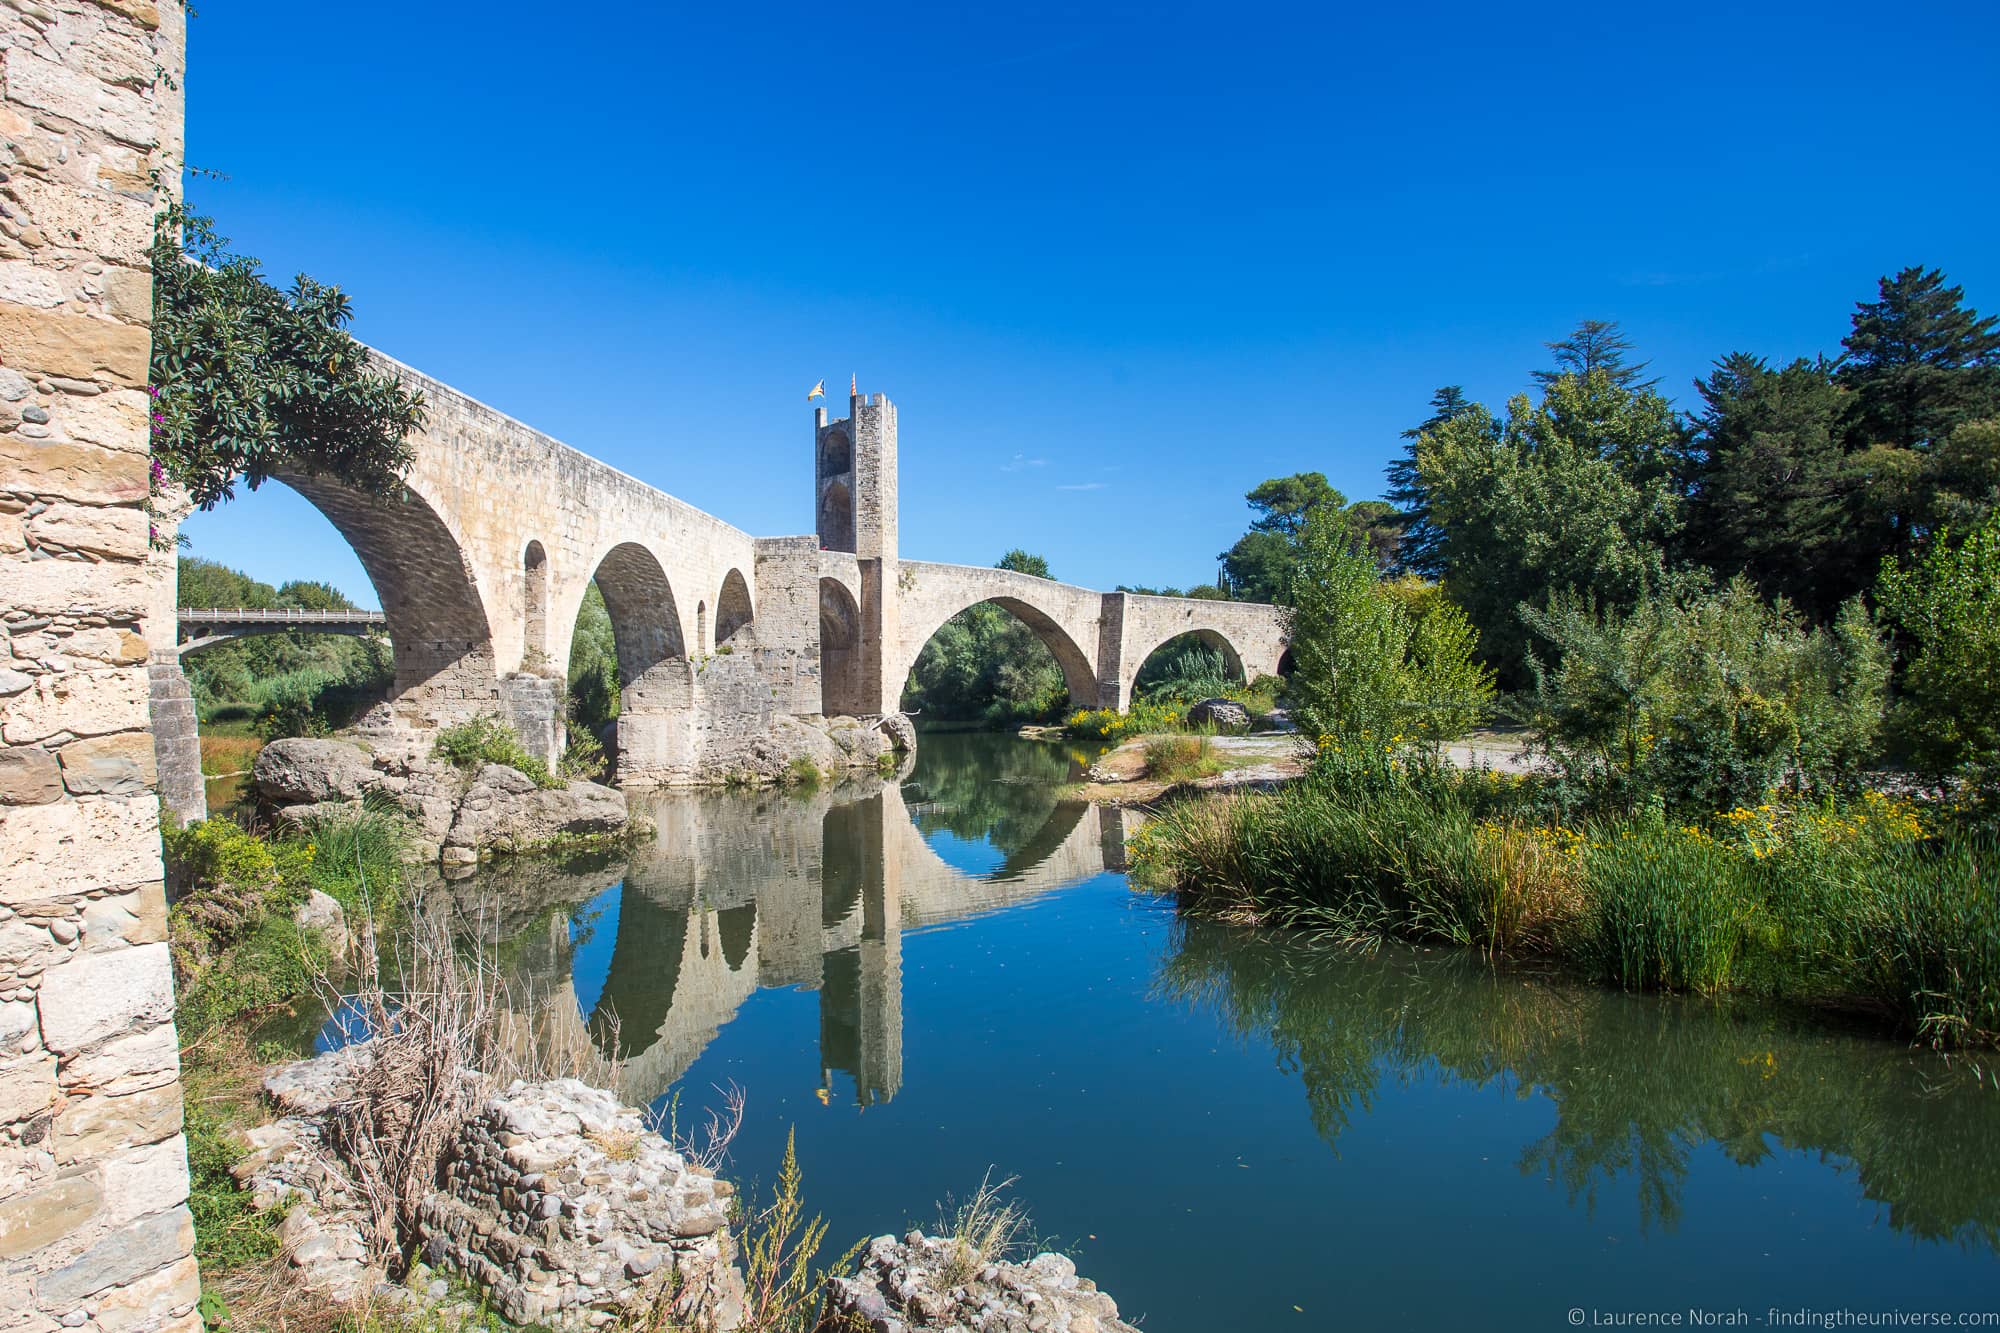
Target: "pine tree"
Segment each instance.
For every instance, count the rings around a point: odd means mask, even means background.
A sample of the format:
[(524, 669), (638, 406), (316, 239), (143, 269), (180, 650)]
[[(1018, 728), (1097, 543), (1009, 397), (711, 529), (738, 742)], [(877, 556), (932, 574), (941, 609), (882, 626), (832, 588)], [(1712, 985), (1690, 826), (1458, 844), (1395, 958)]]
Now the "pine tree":
[(1604, 371), (1618, 388), (1637, 393), (1653, 389), (1658, 383), (1658, 379), (1645, 380), (1641, 378), (1649, 362), (1626, 363), (1626, 354), (1633, 350), (1633, 344), (1624, 338), (1617, 322), (1585, 318), (1567, 338), (1544, 344), (1555, 355), (1556, 369), (1532, 372), (1536, 381), (1544, 390), (1563, 375), (1573, 375), (1583, 378), (1596, 371)]
[(1435, 390), (1430, 400), (1431, 414), (1419, 425), (1402, 432), (1403, 454), (1388, 465), (1386, 497), (1395, 507), (1404, 529), (1392, 562), (1396, 569), (1432, 578), (1441, 576), (1443, 534), (1429, 522), (1430, 489), (1423, 482), (1417, 459), (1418, 444), (1426, 434), (1474, 409), (1474, 405), (1459, 385), (1447, 385)]
[(1911, 266), (1878, 281), (1878, 301), (1857, 303), (1838, 379), (1855, 394), (1848, 418), (1850, 450), (1881, 444), (1908, 449), (1934, 446), (1962, 422), (2000, 415), (2000, 317), (1983, 317), (1965, 305), (1962, 287), (1948, 286), (1941, 270)]

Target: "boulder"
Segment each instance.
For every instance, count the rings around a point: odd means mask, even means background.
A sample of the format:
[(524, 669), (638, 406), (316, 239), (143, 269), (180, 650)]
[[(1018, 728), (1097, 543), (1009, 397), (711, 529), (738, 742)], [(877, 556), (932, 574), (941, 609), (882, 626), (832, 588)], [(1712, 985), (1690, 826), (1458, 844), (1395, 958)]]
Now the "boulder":
[(520, 851), (560, 835), (590, 835), (621, 831), (628, 824), (627, 798), (616, 789), (576, 780), (559, 789), (539, 789), (528, 776), (506, 766), (490, 764), (482, 768), (470, 789), (460, 800), (449, 830), (442, 841), (446, 848), (490, 849), (505, 852)]
[(355, 745), (329, 739), (291, 738), (274, 741), (264, 747), (253, 765), (253, 780), (260, 798), (268, 804), (283, 805), (352, 801), (379, 783), (381, 777), (370, 754)]
[(348, 933), (344, 910), (338, 901), (321, 890), (313, 889), (306, 902), (297, 907), (293, 920), (302, 930), (319, 936), (327, 945), (335, 958), (344, 958), (348, 942)]
[(1222, 698), (1209, 698), (1192, 705), (1186, 712), (1186, 724), (1190, 727), (1211, 726), (1216, 732), (1237, 733), (1249, 730), (1251, 720), (1249, 712), (1242, 704)]

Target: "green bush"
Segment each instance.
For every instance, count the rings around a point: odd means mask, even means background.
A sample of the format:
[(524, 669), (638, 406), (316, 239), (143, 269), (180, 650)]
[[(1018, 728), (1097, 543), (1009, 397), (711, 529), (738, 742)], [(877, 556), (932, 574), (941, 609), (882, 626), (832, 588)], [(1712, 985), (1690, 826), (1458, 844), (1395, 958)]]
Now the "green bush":
[(2000, 1044), (2000, 840), (1987, 833), (1936, 845), (1899, 848), (1869, 867), (1869, 885), (1876, 909), (1867, 917), (1862, 940), (1878, 993), (1908, 1027), (1936, 1044)]
[(1295, 669), (1289, 687), (1301, 728), (1308, 734), (1352, 740), (1361, 736), (1407, 737), (1434, 745), (1452, 740), (1487, 718), (1494, 691), (1492, 673), (1476, 661), (1478, 637), (1460, 609), (1440, 596), (1417, 613), (1404, 590), (1384, 587), (1373, 560), (1351, 551), (1336, 523), (1308, 519), (1301, 541), (1293, 604), (1285, 611)]
[(1908, 571), (1886, 566), (1879, 585), (1882, 604), (1910, 644), (1894, 717), (1898, 737), (1915, 760), (1933, 772), (1961, 771), (1984, 784), (2000, 781), (2000, 509), (1958, 542), (1947, 532), (1940, 533)]
[(1123, 712), (1111, 708), (1076, 710), (1066, 718), (1064, 724), (1069, 735), (1077, 740), (1116, 743), (1135, 735), (1174, 732), (1186, 729), (1185, 706), (1176, 702), (1135, 701), (1130, 710)]
[(439, 731), (433, 746), (433, 756), (464, 770), (473, 771), (488, 763), (503, 765), (521, 771), (543, 789), (559, 789), (565, 784), (552, 774), (541, 760), (527, 752), (513, 728), (496, 716), (488, 714)]
[(1740, 577), (1718, 591), (1694, 584), (1644, 597), (1630, 612), (1603, 610), (1585, 595), (1557, 594), (1545, 610), (1523, 605), (1520, 613), (1554, 653), (1553, 664), (1533, 658), (1536, 683), (1531, 714), (1539, 745), (1585, 802), (1634, 813), (1655, 798), (1671, 809), (1702, 812), (1755, 804), (1779, 789), (1817, 797), (1854, 787), (1875, 746), (1888, 674), (1887, 650), (1858, 601), (1847, 604), (1833, 627), (1811, 628), (1787, 603), (1765, 604)]

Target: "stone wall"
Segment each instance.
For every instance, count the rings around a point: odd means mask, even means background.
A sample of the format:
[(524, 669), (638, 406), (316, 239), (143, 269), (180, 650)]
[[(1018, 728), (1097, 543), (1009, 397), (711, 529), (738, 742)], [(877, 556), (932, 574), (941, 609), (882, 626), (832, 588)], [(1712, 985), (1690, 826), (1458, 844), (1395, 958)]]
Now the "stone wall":
[(152, 587), (147, 575), (149, 260), (155, 180), (179, 181), (184, 18), (175, 0), (11, 0), (0, 7), (0, 560), (0, 1031), (0, 1328), (15, 1333), (49, 1330), (198, 1330), (197, 1297), (160, 852), (144, 623)]

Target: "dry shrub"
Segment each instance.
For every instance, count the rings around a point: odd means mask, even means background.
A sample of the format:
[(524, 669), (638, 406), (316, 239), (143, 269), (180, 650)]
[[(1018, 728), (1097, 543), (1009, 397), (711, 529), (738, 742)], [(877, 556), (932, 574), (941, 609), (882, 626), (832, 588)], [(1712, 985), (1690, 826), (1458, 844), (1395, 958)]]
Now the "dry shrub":
[(367, 948), (361, 984), (344, 1003), (366, 1023), (372, 1056), (357, 1077), (351, 1096), (330, 1108), (329, 1139), (354, 1176), (372, 1217), (370, 1244), (374, 1257), (400, 1272), (414, 1237), (419, 1206), (436, 1187), (441, 1156), (490, 1085), (480, 1070), (483, 1056), (491, 1050), (501, 987), (496, 974), (479, 959), (460, 955), (446, 915), (417, 911), (409, 933), (396, 947), (397, 976), (393, 992), (385, 984), (375, 950)]
[(1155, 737), (1146, 741), (1143, 750), (1147, 774), (1157, 781), (1169, 783), (1189, 782), (1212, 775), (1221, 769), (1207, 737), (1187, 735)]
[(1009, 1177), (997, 1183), (992, 1181), (990, 1167), (976, 1193), (946, 1215), (941, 1207), (940, 1226), (947, 1234), (950, 1249), (938, 1277), (946, 1288), (965, 1286), (975, 1280), (987, 1266), (1007, 1259), (1024, 1246), (1030, 1221), (1024, 1207), (1017, 1201), (1002, 1201), (1001, 1194), (1017, 1182), (1018, 1177)]

